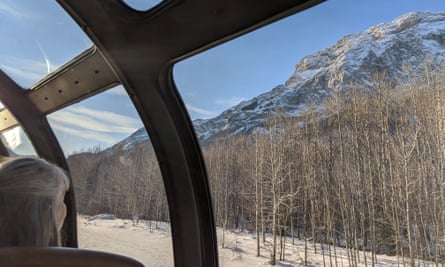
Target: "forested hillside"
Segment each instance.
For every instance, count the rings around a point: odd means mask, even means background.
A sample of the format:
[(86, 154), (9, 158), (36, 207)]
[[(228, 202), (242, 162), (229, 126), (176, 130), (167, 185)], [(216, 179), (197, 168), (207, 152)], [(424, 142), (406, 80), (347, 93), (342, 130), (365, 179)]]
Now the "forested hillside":
[(100, 151), (99, 150), (81, 153), (69, 157), (68, 162), (74, 182), (76, 195), (77, 209), (79, 213), (92, 215), (100, 213), (112, 213), (123, 218), (147, 218), (159, 221), (168, 221), (168, 211), (165, 194), (159, 167), (150, 143), (146, 141), (140, 143), (132, 149), (131, 154), (124, 150), (119, 149)]
[[(401, 265), (414, 266), (416, 259), (445, 264), (445, 68), (445, 13), (416, 12), (401, 16), (390, 23), (377, 25), (363, 32), (346, 36), (331, 47), (303, 58), (287, 82), (259, 96), (242, 102), (211, 119), (194, 121), (195, 130), (202, 144), (213, 200), (216, 225), (226, 230), (246, 230), (256, 233), (257, 255), (265, 255), (261, 248), (266, 241), (272, 243), (271, 263), (285, 257), (285, 237), (306, 241), (304, 257), (307, 261), (308, 244), (313, 244), (312, 251), (317, 251), (316, 243), (322, 243), (329, 247), (329, 266), (337, 265), (335, 248), (340, 246), (347, 249), (349, 266), (354, 266), (363, 261), (376, 265), (376, 254), (397, 255)], [(97, 150), (73, 155), (68, 159), (77, 193), (78, 210), (84, 214), (113, 213), (122, 218), (136, 217), (150, 220), (167, 221), (169, 216), (162, 179), (153, 149), (144, 129), (140, 129), (130, 137), (104, 151)], [(225, 246), (225, 231), (219, 241), (221, 247)]]
[[(265, 242), (265, 233), (271, 233), (275, 251), (272, 255), (272, 262), (283, 257), (283, 240), (284, 236), (349, 248), (350, 265), (354, 265), (365, 257), (361, 250), (371, 251), (373, 255), (380, 253), (408, 257), (412, 263), (416, 257), (439, 263), (445, 261), (445, 188), (444, 184), (445, 148), (445, 88), (442, 77), (428, 74), (423, 79), (395, 88), (387, 84), (383, 76), (375, 76), (377, 86), (373, 92), (363, 92), (352, 88), (328, 100), (324, 109), (308, 108), (300, 118), (287, 118), (278, 111), (269, 117), (265, 131), (248, 136), (241, 135), (218, 139), (203, 149), (210, 181), (216, 224), (226, 229), (242, 229), (257, 232), (258, 255), (261, 242)], [(130, 150), (118, 149), (79, 154), (68, 158), (77, 191), (79, 212), (89, 214), (108, 212), (123, 217), (138, 216), (145, 219), (168, 220), (167, 206), (160, 175), (152, 148), (147, 142), (140, 142)], [(219, 242), (224, 247), (224, 237)]]
[(205, 151), (208, 169), (211, 181), (217, 224), (227, 228), (247, 228), (258, 233), (258, 242), (264, 242), (264, 232), (274, 233), (274, 242), (281, 246), (281, 238), (276, 236), (288, 235), (302, 239), (314, 239), (319, 242), (351, 248), (351, 266), (360, 260), (360, 249), (385, 254), (427, 259), (439, 262), (444, 260), (445, 193), (444, 178), (444, 115), (445, 88), (439, 80), (431, 77), (403, 88), (395, 89), (382, 84), (372, 94), (364, 93), (351, 89), (341, 97), (331, 98), (323, 111), (309, 109), (301, 119), (288, 119), (274, 116), (269, 119), (267, 132), (248, 137), (240, 136), (218, 140)]

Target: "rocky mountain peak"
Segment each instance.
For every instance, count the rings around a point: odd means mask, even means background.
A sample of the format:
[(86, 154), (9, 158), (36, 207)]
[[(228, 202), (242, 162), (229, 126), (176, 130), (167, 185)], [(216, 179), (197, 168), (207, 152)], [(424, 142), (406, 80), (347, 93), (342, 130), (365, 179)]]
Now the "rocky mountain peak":
[(381, 23), (362, 32), (345, 36), (332, 46), (303, 58), (296, 64), (295, 71), (283, 85), (279, 85), (270, 91), (229, 109), (213, 119), (195, 121), (195, 125), (198, 136), (203, 140), (208, 140), (221, 134), (233, 134), (243, 132), (251, 132), (263, 126), (267, 117), (278, 109), (290, 116), (298, 116), (299, 112), (309, 103), (322, 103), (327, 96), (340, 92), (352, 85), (367, 90), (372, 90), (374, 83), (374, 74), (384, 72), (387, 80), (395, 86), (405, 83), (411, 77), (420, 77), (423, 73), (426, 62), (433, 66), (432, 70), (436, 69), (445, 62), (445, 13), (413, 12), (399, 17), (388, 23)]
[(321, 105), (328, 96), (341, 92), (351, 86), (370, 91), (375, 83), (373, 75), (377, 73), (385, 73), (385, 77), (394, 87), (405, 83), (412, 77), (423, 77), (426, 63), (430, 66), (430, 71), (438, 71), (445, 62), (445, 13), (414, 12), (401, 16), (388, 23), (381, 23), (362, 32), (345, 36), (338, 41), (332, 46), (303, 58), (296, 65), (294, 73), (282, 85), (278, 85), (270, 91), (248, 100), (242, 102), (211, 119), (200, 119), (194, 121), (196, 132), (201, 141), (205, 142), (219, 136), (241, 133), (249, 133), (262, 129), (268, 117), (278, 111), (291, 116), (298, 116), (310, 104)]
[(402, 66), (422, 67), (425, 60), (435, 59), (435, 65), (444, 60), (445, 31), (445, 13), (414, 12), (402, 16), (389, 23), (384, 23), (374, 26), (363, 32), (346, 36), (341, 39), (333, 46), (303, 58), (296, 66), (295, 71), (285, 83), (286, 87), (298, 89), (305, 86), (307, 82), (321, 74), (325, 76), (324, 89), (336, 91), (342, 90), (351, 83), (367, 87), (372, 87), (371, 74), (384, 71), (392, 78), (400, 81), (406, 78), (398, 72), (402, 72)]

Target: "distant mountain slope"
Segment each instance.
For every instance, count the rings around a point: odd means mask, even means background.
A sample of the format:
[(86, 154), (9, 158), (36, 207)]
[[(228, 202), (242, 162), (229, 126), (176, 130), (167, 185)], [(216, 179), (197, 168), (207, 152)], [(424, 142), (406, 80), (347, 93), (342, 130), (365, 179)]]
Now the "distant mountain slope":
[[(234, 106), (212, 119), (194, 121), (196, 132), (202, 142), (207, 143), (218, 136), (240, 133), (250, 133), (262, 127), (270, 114), (278, 110), (292, 116), (297, 116), (311, 102), (322, 105), (327, 96), (344, 91), (352, 84), (364, 90), (372, 90), (374, 82), (372, 77), (374, 73), (385, 72), (387, 81), (395, 87), (406, 82), (412, 77), (423, 77), (425, 62), (428, 62), (430, 71), (443, 70), (442, 66), (445, 62), (445, 13), (436, 14), (428, 13), (410, 13), (394, 20), (393, 22), (372, 27), (366, 31), (344, 37), (333, 46), (304, 58), (297, 64), (294, 72), (287, 81), (268, 92)], [(138, 176), (128, 170), (143, 170), (149, 173), (147, 177), (160, 177), (153, 149), (148, 141), (146, 129), (141, 128), (130, 136), (104, 151), (97, 151), (73, 155), (68, 158), (73, 177), (75, 177), (80, 211), (86, 213), (95, 213), (99, 202), (97, 190), (107, 185), (106, 190), (113, 192), (113, 187), (123, 177), (137, 181)], [(152, 180), (150, 187), (162, 187), (161, 181)], [(145, 159), (143, 161), (128, 159)], [(129, 211), (121, 211), (122, 215)]]
[[(407, 14), (396, 19), (389, 23), (384, 23), (374, 26), (363, 32), (346, 36), (340, 40), (333, 46), (303, 58), (296, 66), (295, 71), (283, 85), (278, 85), (270, 91), (254, 98), (243, 102), (223, 112), (215, 118), (194, 120), (194, 125), (199, 139), (203, 142), (207, 142), (218, 136), (240, 133), (249, 133), (262, 127), (270, 114), (278, 110), (292, 116), (297, 116), (310, 103), (322, 104), (326, 97), (344, 90), (352, 84), (364, 90), (372, 90), (374, 83), (372, 74), (384, 72), (387, 82), (395, 86), (405, 83), (411, 78), (420, 77), (424, 74), (425, 62), (429, 63), (432, 71), (440, 69), (445, 62), (445, 13), (416, 12)], [(145, 129), (140, 129), (131, 136), (111, 148), (122, 150), (130, 149), (140, 142), (146, 140), (147, 136)]]
[(297, 63), (294, 73), (283, 85), (279, 85), (269, 92), (243, 102), (225, 111), (217, 117), (211, 119), (194, 121), (196, 131), (199, 138), (203, 141), (207, 141), (219, 135), (229, 135), (242, 132), (248, 133), (262, 126), (270, 113), (274, 112), (278, 109), (292, 116), (298, 116), (299, 112), (310, 102), (322, 103), (325, 98), (333, 93), (340, 92), (352, 84), (363, 89), (373, 89), (373, 74), (385, 72), (386, 80), (394, 86), (404, 83), (411, 77), (420, 77), (424, 71), (425, 62), (431, 64), (433, 71), (445, 62), (445, 13), (437, 13), (417, 12), (407, 14), (396, 19), (389, 23), (376, 25), (363, 32), (346, 36), (332, 46), (314, 54), (307, 56)]

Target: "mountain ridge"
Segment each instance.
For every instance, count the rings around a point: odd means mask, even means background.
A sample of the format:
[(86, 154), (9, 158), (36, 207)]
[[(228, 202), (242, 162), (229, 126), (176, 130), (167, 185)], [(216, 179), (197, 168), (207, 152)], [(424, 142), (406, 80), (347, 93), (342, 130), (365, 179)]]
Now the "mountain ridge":
[(307, 56), (300, 60), (296, 65), (294, 73), (282, 84), (269, 91), (226, 110), (214, 118), (194, 121), (196, 131), (199, 139), (205, 142), (217, 136), (224, 135), (230, 135), (242, 132), (249, 133), (261, 128), (269, 115), (274, 113), (277, 108), (288, 115), (296, 117), (309, 103), (322, 104), (326, 97), (343, 91), (353, 85), (363, 90), (370, 90), (374, 87), (373, 75), (379, 73), (385, 73), (386, 80), (394, 87), (406, 83), (412, 75), (417, 76), (421, 75), (426, 62), (436, 67), (441, 66), (445, 61), (445, 13), (417, 12), (412, 12), (399, 17), (388, 23), (383, 23), (373, 26), (362, 32), (345, 36), (338, 41), (332, 46)]
[[(445, 64), (445, 12), (438, 13), (424, 12), (412, 12), (399, 17), (388, 23), (381, 23), (361, 32), (344, 36), (333, 45), (315, 53), (304, 57), (296, 64), (294, 73), (282, 84), (277, 86), (270, 91), (244, 101), (224, 111), (216, 117), (208, 119), (198, 119), (193, 121), (197, 136), (202, 143), (207, 143), (217, 137), (244, 133), (248, 134), (262, 129), (267, 119), (278, 110), (290, 117), (297, 117), (309, 104), (322, 105), (326, 98), (354, 86), (362, 90), (371, 90), (375, 85), (373, 76), (378, 73), (385, 73), (385, 80), (394, 87), (408, 83), (411, 77), (420, 77), (423, 73), (427, 63), (430, 67), (430, 71), (435, 71)], [(132, 141), (130, 137), (113, 146), (129, 147), (145, 139), (140, 137), (142, 132), (146, 134), (145, 129), (139, 129), (139, 137)]]

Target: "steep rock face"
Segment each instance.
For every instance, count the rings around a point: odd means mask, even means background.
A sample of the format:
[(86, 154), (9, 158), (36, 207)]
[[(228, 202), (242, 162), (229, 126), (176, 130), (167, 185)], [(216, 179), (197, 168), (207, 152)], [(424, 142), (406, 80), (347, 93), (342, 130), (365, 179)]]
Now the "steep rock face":
[[(443, 39), (445, 35), (445, 14), (420, 13), (410, 13), (399, 18), (388, 24), (380, 24), (360, 33), (344, 37), (333, 46), (302, 59), (297, 65), (295, 71), (285, 84), (288, 88), (300, 89), (314, 84), (313, 80), (321, 75), (325, 76), (325, 83), (318, 84), (326, 89), (336, 91), (341, 90), (352, 82), (360, 86), (372, 86), (372, 74), (378, 72), (385, 71), (390, 78), (397, 82), (403, 81), (408, 71), (403, 68), (412, 67), (414, 72), (419, 68), (423, 68), (425, 61), (429, 61), (433, 64), (439, 64), (444, 61), (445, 51)], [(317, 85), (311, 87), (317, 90)]]
[[(341, 92), (351, 86), (357, 87), (364, 90), (371, 90), (375, 84), (374, 74), (384, 73), (386, 81), (394, 87), (408, 82), (415, 77), (422, 77), (427, 63), (432, 72), (440, 70), (445, 61), (445, 13), (416, 12), (407, 14), (396, 19), (389, 23), (384, 23), (374, 26), (363, 32), (346, 36), (341, 39), (333, 46), (305, 57), (296, 64), (295, 71), (285, 83), (277, 86), (268, 92), (234, 106), (212, 119), (199, 119), (194, 121), (195, 129), (199, 139), (205, 143), (219, 136), (230, 135), (241, 133), (251, 133), (262, 128), (270, 116), (276, 112), (284, 113), (290, 116), (298, 116), (309, 104), (322, 105), (327, 96)], [(145, 129), (140, 129), (129, 137), (107, 150), (131, 151), (139, 143), (149, 139)]]
[(433, 72), (445, 63), (445, 13), (416, 12), (407, 14), (396, 19), (389, 23), (376, 25), (361, 33), (345, 36), (334, 45), (311, 55), (307, 56), (297, 63), (294, 73), (283, 85), (279, 85), (272, 90), (247, 101), (241, 103), (225, 111), (217, 117), (206, 120), (194, 120), (195, 128), (199, 138), (204, 142), (221, 135), (229, 135), (242, 132), (249, 133), (262, 127), (269, 116), (276, 111), (284, 112), (291, 116), (296, 116), (310, 103), (317, 105), (322, 104), (324, 99), (328, 96), (342, 91), (351, 86), (357, 87), (364, 90), (372, 90), (375, 82), (375, 74), (384, 73), (387, 81), (394, 87), (405, 83), (414, 77), (422, 77), (427, 62)]
[[(423, 77), (426, 63), (430, 72), (439, 71), (445, 62), (445, 13), (438, 14), (426, 13), (410, 13), (387, 24), (380, 24), (360, 33), (344, 37), (333, 46), (303, 58), (296, 66), (294, 72), (283, 85), (279, 85), (268, 92), (241, 103), (225, 111), (215, 118), (205, 120), (201, 119), (194, 121), (196, 133), (204, 144), (219, 136), (260, 131), (270, 116), (277, 111), (291, 116), (297, 116), (310, 104), (323, 106), (323, 101), (332, 94), (340, 93), (352, 85), (361, 89), (372, 91), (374, 84), (373, 74), (384, 72), (387, 80), (394, 87), (405, 83), (414, 77)], [(149, 142), (149, 138), (145, 129), (141, 128), (130, 136), (104, 151), (72, 155), (68, 160), (74, 178), (80, 211), (86, 213), (102, 212), (96, 208), (99, 200), (93, 197), (99, 195), (96, 191), (104, 185), (111, 186), (106, 190), (113, 192), (112, 186), (123, 177), (129, 178), (129, 170), (147, 169), (147, 162), (153, 162), (150, 172), (157, 173), (152, 177), (159, 177), (154, 151)], [(161, 188), (161, 183), (152, 180), (151, 184), (158, 184)], [(133, 159), (145, 159), (141, 163)], [(107, 202), (105, 205), (113, 205)]]
[(269, 117), (278, 112), (286, 113), (292, 116), (298, 115), (298, 110), (304, 105), (312, 101), (317, 101), (327, 95), (327, 91), (321, 90), (316, 92), (312, 92), (307, 88), (303, 88), (302, 90), (296, 91), (283, 85), (279, 85), (269, 92), (258, 96), (250, 100), (241, 102), (241, 103), (225, 111), (215, 118), (206, 120), (194, 120), (195, 129), (199, 139), (205, 142), (219, 136), (241, 133), (250, 133), (256, 129), (263, 127)]

